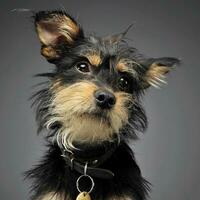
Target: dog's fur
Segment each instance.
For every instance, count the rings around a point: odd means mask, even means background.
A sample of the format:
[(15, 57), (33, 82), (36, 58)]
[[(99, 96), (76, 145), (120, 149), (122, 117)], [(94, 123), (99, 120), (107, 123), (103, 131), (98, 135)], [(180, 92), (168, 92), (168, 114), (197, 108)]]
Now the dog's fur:
[[(111, 156), (100, 167), (111, 170), (115, 174), (114, 178), (108, 180), (94, 177), (95, 185), (94, 189), (91, 193), (92, 199), (99, 200), (141, 200), (145, 200), (149, 189), (148, 182), (143, 179), (139, 168), (135, 160), (134, 155), (128, 144), (128, 139), (137, 139), (137, 133), (144, 131), (147, 125), (147, 120), (143, 109), (140, 103), (140, 97), (149, 86), (159, 87), (159, 84), (164, 82), (165, 74), (170, 71), (172, 67), (179, 63), (179, 59), (167, 57), (157, 58), (147, 58), (138, 53), (136, 49), (128, 46), (124, 38), (126, 31), (120, 34), (101, 38), (93, 35), (86, 36), (78, 23), (70, 16), (62, 11), (42, 11), (34, 14), (35, 27), (41, 43), (41, 54), (51, 63), (55, 64), (56, 68), (49, 73), (40, 74), (37, 76), (47, 77), (48, 81), (45, 83), (45, 87), (34, 95), (34, 104), (36, 107), (36, 118), (39, 126), (38, 131), (48, 128), (47, 142), (48, 140), (48, 150), (42, 161), (35, 167), (26, 173), (27, 177), (33, 179), (33, 191), (32, 200), (72, 200), (76, 199), (78, 192), (76, 186), (76, 181), (80, 174), (69, 167), (61, 156), (63, 148), (75, 153), (78, 147), (83, 153), (88, 148), (95, 154), (97, 147), (103, 147), (105, 142), (112, 143), (116, 137), (120, 140), (118, 147)], [(97, 106), (95, 100), (94, 95), (97, 90), (102, 90), (107, 91), (115, 96), (116, 101), (112, 109), (103, 109)], [(83, 185), (87, 190), (87, 180)]]

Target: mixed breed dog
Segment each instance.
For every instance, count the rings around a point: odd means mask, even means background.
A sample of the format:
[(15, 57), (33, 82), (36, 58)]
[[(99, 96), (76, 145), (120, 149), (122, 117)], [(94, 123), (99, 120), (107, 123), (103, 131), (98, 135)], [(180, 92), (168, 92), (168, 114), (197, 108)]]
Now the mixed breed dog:
[(134, 154), (128, 144), (128, 141), (137, 139), (137, 133), (144, 131), (147, 125), (147, 118), (139, 100), (149, 86), (159, 87), (160, 84), (165, 82), (165, 76), (175, 65), (179, 64), (179, 60), (171, 57), (153, 58), (144, 57), (134, 48), (129, 46), (125, 39), (126, 32), (106, 37), (99, 37), (92, 35), (86, 36), (80, 25), (69, 15), (62, 11), (41, 11), (34, 14), (34, 23), (41, 45), (41, 53), (48, 61), (56, 66), (51, 72), (37, 75), (47, 78), (44, 87), (33, 95), (34, 103), (36, 110), (36, 118), (38, 125), (38, 133), (47, 128), (48, 132), (46, 136), (48, 150), (39, 164), (26, 173), (26, 177), (32, 179), (32, 200), (123, 200), (143, 200), (147, 198), (149, 189), (149, 184), (142, 176), (140, 169), (135, 160)]

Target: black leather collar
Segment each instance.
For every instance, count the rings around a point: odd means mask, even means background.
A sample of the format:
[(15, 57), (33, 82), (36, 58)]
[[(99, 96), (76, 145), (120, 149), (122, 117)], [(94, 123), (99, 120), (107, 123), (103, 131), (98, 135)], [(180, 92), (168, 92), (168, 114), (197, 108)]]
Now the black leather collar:
[(67, 149), (61, 149), (62, 153), (62, 157), (63, 157), (67, 165), (73, 170), (75, 170), (81, 174), (84, 174), (84, 170), (86, 163), (87, 165), (87, 174), (93, 177), (104, 179), (111, 179), (114, 177), (114, 173), (112, 171), (97, 167), (102, 164), (114, 153), (117, 148), (119, 144), (119, 139), (117, 138), (113, 140), (115, 141), (109, 142), (104, 142), (100, 144), (86, 145), (79, 145), (77, 143), (76, 147), (78, 146), (78, 149), (72, 151)]

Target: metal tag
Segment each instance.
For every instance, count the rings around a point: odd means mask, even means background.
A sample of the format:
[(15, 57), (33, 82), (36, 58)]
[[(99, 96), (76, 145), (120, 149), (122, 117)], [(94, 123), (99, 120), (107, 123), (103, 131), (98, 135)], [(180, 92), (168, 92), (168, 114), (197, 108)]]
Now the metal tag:
[(76, 200), (91, 200), (91, 198), (88, 192), (82, 192), (77, 196)]

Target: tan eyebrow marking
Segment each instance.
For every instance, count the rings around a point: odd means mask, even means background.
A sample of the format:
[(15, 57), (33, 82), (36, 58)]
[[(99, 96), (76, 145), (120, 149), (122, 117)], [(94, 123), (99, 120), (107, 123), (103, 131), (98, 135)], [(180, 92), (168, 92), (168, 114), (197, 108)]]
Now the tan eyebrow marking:
[(121, 61), (120, 59), (116, 66), (116, 69), (120, 72), (125, 72), (130, 73), (134, 75), (136, 74), (136, 72), (132, 67), (131, 69), (130, 64), (134, 64), (129, 60), (125, 59), (121, 59)]
[(118, 65), (116, 67), (119, 72), (124, 72), (128, 71), (128, 67), (124, 64), (126, 63), (120, 62), (116, 64)]
[(100, 53), (96, 52), (89, 52), (85, 55), (86, 57), (93, 66), (97, 66), (101, 64), (102, 63), (102, 59), (101, 58)]

